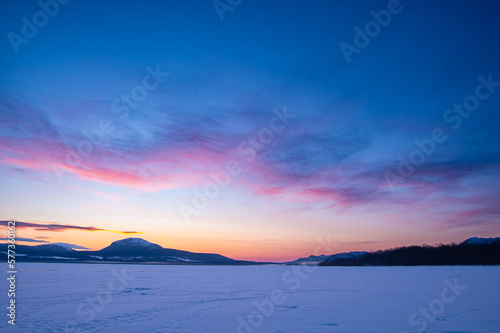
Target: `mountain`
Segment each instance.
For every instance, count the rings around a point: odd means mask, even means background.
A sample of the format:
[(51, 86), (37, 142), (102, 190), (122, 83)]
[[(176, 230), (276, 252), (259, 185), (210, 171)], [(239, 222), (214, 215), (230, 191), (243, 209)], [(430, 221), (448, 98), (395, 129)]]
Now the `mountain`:
[(491, 244), (496, 242), (500, 242), (500, 237), (492, 238), (494, 237), (486, 238), (471, 237), (460, 244)]
[[(15, 251), (16, 255), (36, 257), (39, 256), (49, 256), (49, 257), (53, 256), (60, 257), (70, 256), (77, 251), (75, 251), (64, 246), (52, 244), (46, 244), (33, 246), (17, 245), (16, 243)], [(3, 245), (6, 249), (6, 244), (0, 244), (2, 245), (1, 249), (4, 250)]]
[(330, 261), (332, 262), (341, 259), (356, 258), (369, 252), (363, 251), (355, 251), (351, 252), (346, 252), (330, 255), (321, 255), (317, 256), (313, 255), (305, 258), (300, 258), (296, 260), (287, 263), (287, 264), (298, 265), (315, 265), (325, 261)]
[[(152, 243), (140, 238), (126, 238), (128, 239), (119, 240), (100, 250), (96, 251), (76, 251), (70, 248), (65, 244), (48, 244), (33, 246), (15, 245), (16, 261), (25, 262), (114, 262), (143, 263), (184, 264), (222, 264), (227, 265), (236, 264), (240, 265), (245, 264), (256, 264), (256, 262), (235, 260), (218, 254), (204, 253), (197, 253), (173, 249), (165, 248), (157, 244)], [(1, 257), (7, 258), (7, 244), (0, 244), (0, 249)]]
[(305, 257), (294, 260), (295, 261), (286, 262), (286, 264), (297, 265), (314, 265), (326, 260), (331, 256), (329, 255), (310, 255), (309, 257)]
[(332, 260), (328, 259), (318, 264), (321, 266), (404, 266), (427, 265), (500, 265), (500, 238), (481, 238), (473, 237), (459, 244), (454, 243), (435, 246), (424, 245), (420, 246), (406, 246), (382, 251), (370, 252), (354, 258), (345, 258)]
[(208, 263), (234, 263), (239, 261), (217, 254), (197, 253), (173, 249), (165, 248), (157, 244), (152, 243), (140, 238), (128, 238), (122, 240), (116, 241), (107, 247), (97, 251), (89, 252), (93, 257), (103, 258), (102, 260), (122, 260), (157, 261), (172, 262), (193, 263), (199, 262)]
[(128, 254), (133, 255), (151, 253), (156, 253), (164, 248), (157, 244), (152, 243), (140, 238), (126, 238), (128, 239), (119, 240), (112, 243), (109, 246), (97, 251), (103, 254), (114, 255), (123, 255)]
[(329, 257), (328, 260), (333, 261), (344, 259), (356, 258), (368, 253), (369, 252), (363, 251), (351, 251), (353, 252), (342, 253), (336, 254)]

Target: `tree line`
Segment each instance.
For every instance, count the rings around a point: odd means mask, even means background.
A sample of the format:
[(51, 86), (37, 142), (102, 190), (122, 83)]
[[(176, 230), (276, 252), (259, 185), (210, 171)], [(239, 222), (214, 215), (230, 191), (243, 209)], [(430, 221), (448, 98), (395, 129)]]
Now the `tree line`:
[(359, 257), (353, 258), (326, 260), (320, 263), (319, 266), (405, 266), (428, 265), (500, 265), (500, 242), (495, 242), (490, 244), (473, 244), (461, 243), (441, 244), (437, 246), (421, 245), (423, 246), (407, 246), (385, 250), (373, 251)]

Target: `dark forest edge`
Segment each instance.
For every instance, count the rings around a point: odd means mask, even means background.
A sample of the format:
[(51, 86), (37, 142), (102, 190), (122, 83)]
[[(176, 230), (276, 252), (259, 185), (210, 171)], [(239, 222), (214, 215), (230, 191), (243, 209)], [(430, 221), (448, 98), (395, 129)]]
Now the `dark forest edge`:
[(320, 266), (413, 266), (426, 265), (430, 266), (445, 265), (500, 265), (500, 238), (479, 238), (473, 237), (461, 243), (442, 244), (435, 246), (426, 245), (416, 246), (407, 246), (367, 253), (358, 257), (335, 259), (332, 260), (328, 259), (318, 264)]

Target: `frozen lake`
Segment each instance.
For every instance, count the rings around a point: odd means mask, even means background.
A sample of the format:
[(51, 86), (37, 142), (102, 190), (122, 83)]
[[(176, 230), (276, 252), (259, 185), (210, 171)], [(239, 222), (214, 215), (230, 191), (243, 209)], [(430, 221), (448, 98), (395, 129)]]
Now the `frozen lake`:
[(414, 332), (422, 330), (433, 332), (500, 332), (500, 267), (313, 267), (307, 268), (295, 266), (181, 266), (19, 263), (16, 285), (16, 327), (7, 324), (8, 286), (6, 279), (2, 279), (1, 288), (3, 311), (0, 332), (117, 332), (121, 333), (156, 332)]

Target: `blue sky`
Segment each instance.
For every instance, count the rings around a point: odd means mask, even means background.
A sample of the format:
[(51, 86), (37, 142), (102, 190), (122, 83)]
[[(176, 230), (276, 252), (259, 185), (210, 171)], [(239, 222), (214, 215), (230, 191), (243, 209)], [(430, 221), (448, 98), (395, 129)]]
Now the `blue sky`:
[[(340, 250), (367, 250), (406, 244), (459, 241), (467, 237), (499, 234), (499, 88), (498, 5), (494, 2), (411, 1), (337, 2), (315, 1), (244, 1), (219, 16), (211, 1), (160, 1), (122, 2), (72, 1), (50, 7), (53, 13), (31, 38), (23, 37), (23, 16), (30, 22), (44, 18), (36, 1), (6, 4), (0, 14), (2, 39), (0, 61), (0, 138), (1, 218), (25, 221), (21, 237), (71, 243), (96, 249), (124, 236), (120, 231), (137, 231), (142, 237), (168, 247), (219, 253), (240, 258), (283, 259), (311, 253), (318, 236), (329, 234)], [(365, 38), (365, 45), (347, 59), (340, 46), (344, 42), (356, 47), (356, 27), (365, 32), (376, 14), (383, 17), (392, 11), (389, 22)], [(100, 229), (44, 228), (29, 223), (72, 225)], [(27, 42), (13, 46), (11, 32)], [(228, 173), (228, 162), (235, 169), (234, 176)], [(466, 103), (466, 109), (453, 106)]]

